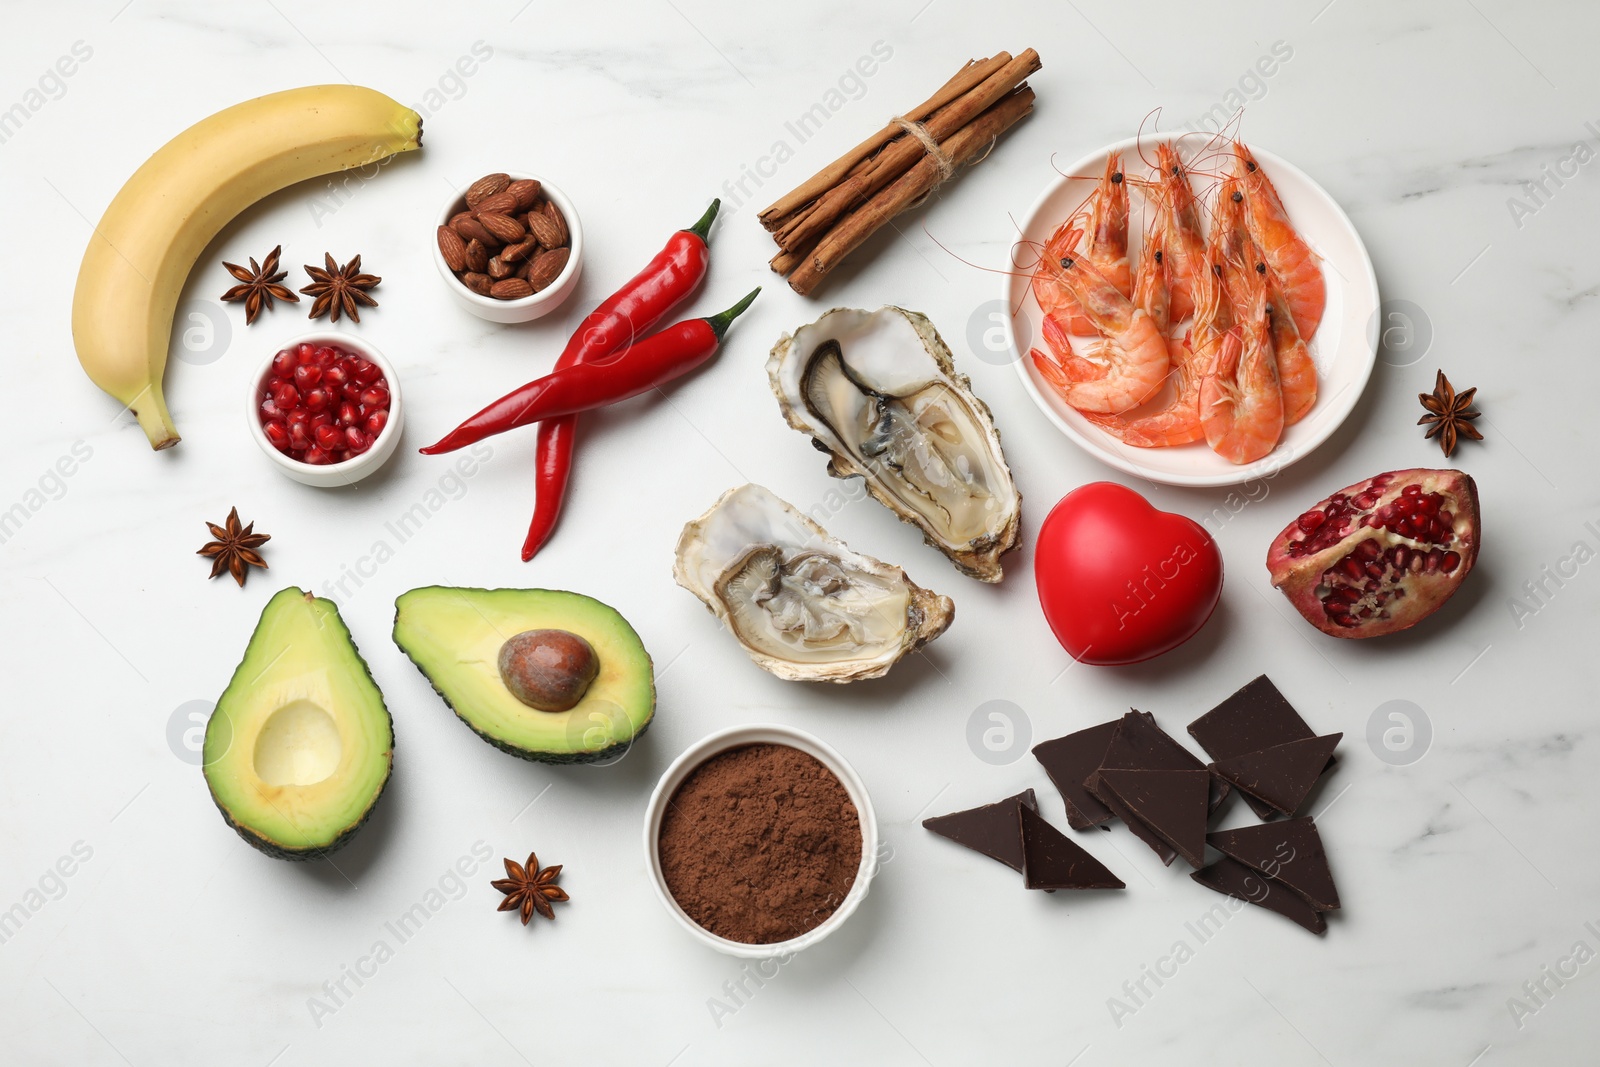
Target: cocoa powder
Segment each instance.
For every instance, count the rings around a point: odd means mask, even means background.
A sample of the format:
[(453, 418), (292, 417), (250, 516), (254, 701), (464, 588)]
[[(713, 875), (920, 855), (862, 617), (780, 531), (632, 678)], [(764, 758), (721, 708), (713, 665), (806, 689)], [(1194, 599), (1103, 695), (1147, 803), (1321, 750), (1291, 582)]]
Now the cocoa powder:
[(817, 926), (833, 914), (853, 884), (861, 861), (862, 836), (858, 812), (839, 778), (815, 757), (787, 745), (760, 743), (720, 752), (695, 768), (673, 794), (664, 813), (658, 840), (661, 869), (671, 895), (693, 920), (712, 933), (741, 943), (768, 944), (789, 940)]

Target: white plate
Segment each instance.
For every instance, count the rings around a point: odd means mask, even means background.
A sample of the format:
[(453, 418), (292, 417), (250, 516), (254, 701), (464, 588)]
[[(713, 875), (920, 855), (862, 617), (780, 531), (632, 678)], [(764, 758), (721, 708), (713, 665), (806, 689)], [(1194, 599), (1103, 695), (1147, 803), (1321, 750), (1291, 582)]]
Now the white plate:
[[(1005, 317), (1006, 340), (1025, 386), (1037, 405), (1067, 437), (1110, 466), (1143, 478), (1171, 485), (1208, 487), (1238, 484), (1282, 469), (1321, 445), (1351, 412), (1370, 376), (1377, 355), (1379, 294), (1372, 263), (1353, 224), (1329, 194), (1297, 167), (1252, 143), (1251, 150), (1277, 189), (1296, 228), (1322, 260), (1327, 291), (1326, 311), (1309, 349), (1318, 370), (1318, 398), (1310, 414), (1286, 430), (1275, 451), (1250, 465), (1233, 465), (1202, 443), (1173, 448), (1143, 449), (1129, 446), (1100, 430), (1058, 397), (1036, 370), (1026, 351), (1040, 344), (1041, 311), (1033, 298), (1026, 270), (1008, 276), (1004, 296), (1011, 313)], [(1131, 139), (1101, 148), (1076, 162), (1038, 198), (1025, 220), (1013, 251), (1013, 263), (1030, 264), (1047, 238), (1089, 196), (1110, 152), (1121, 151), (1131, 174), (1140, 168), (1138, 149), (1149, 159), (1157, 141), (1173, 141), (1186, 162), (1210, 140), (1195, 134), (1170, 134)], [(1142, 241), (1143, 196), (1135, 186), (1130, 195), (1130, 254), (1136, 261)], [(1208, 206), (1211, 191), (1195, 176), (1196, 192)]]

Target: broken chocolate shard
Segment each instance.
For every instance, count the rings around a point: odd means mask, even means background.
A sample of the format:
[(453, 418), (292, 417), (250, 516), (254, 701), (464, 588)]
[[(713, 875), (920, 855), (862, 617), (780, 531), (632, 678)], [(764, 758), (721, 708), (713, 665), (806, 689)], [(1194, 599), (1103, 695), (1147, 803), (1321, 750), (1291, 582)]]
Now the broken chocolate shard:
[(1206, 770), (1144, 770), (1105, 768), (1100, 771), (1101, 785), (1126, 812), (1117, 812), (1132, 830), (1141, 824), (1194, 867), (1203, 867), (1211, 776)]
[(1024, 858), (1023, 869), (1026, 888), (1053, 892), (1058, 889), (1123, 889), (1125, 884), (1089, 853), (1046, 821), (1034, 808), (1019, 803), (1016, 807), (1017, 824), (1014, 828)]
[(1214, 773), (1283, 815), (1293, 816), (1325, 769), (1343, 733), (1335, 733), (1279, 745), (1212, 763), (1210, 768)]
[(1196, 882), (1213, 890), (1279, 913), (1316, 934), (1323, 934), (1327, 928), (1324, 917), (1300, 896), (1242, 863), (1225, 856), (1216, 863), (1193, 872), (1191, 876)]
[[(1117, 728), (1102, 760), (1101, 768), (1156, 770), (1186, 770), (1205, 769), (1205, 764), (1181, 744), (1164, 731), (1149, 713), (1131, 710), (1117, 721)], [(1230, 790), (1227, 782), (1217, 779), (1211, 783), (1208, 810), (1215, 811)], [(1099, 786), (1098, 771), (1086, 780), (1085, 786), (1090, 793), (1106, 801)]]
[(926, 819), (921, 824), (928, 830), (998, 861), (1019, 872), (1023, 871), (1023, 849), (1018, 830), (1018, 809), (1024, 807), (1037, 811), (1035, 792), (1030, 788), (1018, 794), (992, 804)]
[(1226, 855), (1251, 867), (1300, 895), (1317, 911), (1338, 910), (1340, 903), (1323, 844), (1313, 820), (1308, 816), (1281, 822), (1276, 822), (1211, 833), (1207, 841)]
[[(1251, 681), (1188, 726), (1188, 732), (1214, 760), (1220, 761), (1268, 748), (1314, 737), (1315, 733), (1265, 674)], [(1271, 818), (1274, 809), (1247, 793), (1244, 798), (1261, 819)]]
[(1114, 815), (1105, 804), (1086, 789), (1084, 783), (1100, 766), (1118, 725), (1117, 719), (1039, 743), (1032, 751), (1063, 798), (1069, 825), (1081, 831), (1108, 821)]

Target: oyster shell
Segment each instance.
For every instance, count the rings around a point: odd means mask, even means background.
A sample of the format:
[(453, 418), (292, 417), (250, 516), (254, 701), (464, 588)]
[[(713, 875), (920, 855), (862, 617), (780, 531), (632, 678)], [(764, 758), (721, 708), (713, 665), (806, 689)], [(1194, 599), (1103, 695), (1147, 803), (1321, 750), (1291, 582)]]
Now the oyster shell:
[(771, 384), (789, 425), (810, 435), (816, 448), (830, 454), (829, 473), (838, 479), (861, 475), (873, 497), (923, 532), (926, 542), (941, 551), (965, 574), (990, 583), (1002, 579), (999, 557), (1020, 544), (1020, 500), (988, 407), (972, 393), (969, 379), (955, 371), (949, 350), (925, 315), (886, 305), (877, 311), (836, 308), (779, 340), (766, 364)]
[(854, 552), (797, 509), (762, 486), (749, 484), (728, 491), (702, 516), (686, 525), (678, 543), (674, 577), (679, 584), (695, 594), (727, 627), (758, 666), (785, 680), (844, 682), (880, 677), (902, 657), (943, 633), (954, 617), (952, 600), (917, 586), (902, 569)]

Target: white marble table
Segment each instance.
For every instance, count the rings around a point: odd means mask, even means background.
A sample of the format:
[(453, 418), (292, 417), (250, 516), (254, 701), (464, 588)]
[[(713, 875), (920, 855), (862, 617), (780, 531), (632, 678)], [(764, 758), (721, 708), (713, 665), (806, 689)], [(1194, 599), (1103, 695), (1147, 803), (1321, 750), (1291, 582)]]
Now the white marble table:
[[(627, 1063), (1560, 1064), (1592, 1062), (1600, 997), (1600, 863), (1594, 848), (1597, 563), (1600, 529), (1590, 398), (1600, 389), (1596, 176), (1596, 13), (1581, 3), (1139, 5), (906, 2), (773, 7), (704, 0), (570, 7), (542, 2), (216, 5), (111, 0), (91, 5), (9, 5), (0, 110), (21, 104), (0, 145), (8, 439), (0, 508), (24, 507), (0, 548), (8, 693), (0, 726), (0, 971), (1, 1059), (21, 1064)], [(1214, 524), (1229, 578), (1219, 614), (1193, 643), (1142, 668), (1071, 668), (1039, 615), (1027, 551), (997, 588), (963, 579), (873, 502), (854, 501), (828, 519), (832, 531), (958, 600), (951, 633), (883, 682), (825, 692), (758, 672), (668, 574), (677, 529), (729, 486), (753, 479), (808, 507), (833, 489), (820, 457), (780, 421), (760, 366), (774, 338), (829, 305), (895, 303), (929, 312), (995, 412), (1026, 501), (1027, 534), (1070, 487), (1111, 474), (1066, 443), (1028, 400), (1011, 366), (974, 355), (966, 331), (999, 291), (998, 266), (1016, 217), (1062, 164), (1163, 109), (1167, 129), (1229, 110), (1246, 102), (1244, 134), (1302, 165), (1343, 203), (1370, 247), (1390, 310), (1408, 314), (1417, 333), (1383, 359), (1350, 422), (1324, 447)], [(546, 369), (573, 322), (715, 196), (726, 199), (704, 309), (768, 284), (717, 364), (661, 398), (587, 420), (578, 477), (558, 539), (530, 566), (515, 556), (532, 499), (529, 434), (505, 437), (468, 480), (405, 449), (387, 473), (350, 492), (310, 490), (277, 475), (244, 436), (239, 393), (252, 365), (305, 320), (281, 309), (246, 330), (238, 308), (216, 312), (223, 259), (259, 255), (281, 240), (290, 264), (357, 254), (385, 280), (359, 331), (395, 359), (411, 396), (409, 443), (431, 439), (488, 396)], [(1117, 830), (1088, 844), (1130, 882), (1123, 895), (1028, 894), (1006, 870), (926, 834), (919, 818), (1034, 786), (1058, 825), (1056, 794), (1020, 744), (1007, 764), (980, 759), (966, 739), (976, 709), (1003, 700), (1035, 741), (1139, 706), (1173, 731), (1257, 673), (1268, 672), (1318, 729), (1345, 731), (1340, 767), (1314, 800), (1346, 905), (1323, 940), (1251, 908), (1201, 942), (1189, 925), (1219, 900)], [(428, 110), (426, 150), (344, 194), (316, 182), (271, 198), (224, 231), (185, 293), (227, 333), (174, 363), (167, 385), (184, 443), (160, 456), (76, 368), (68, 333), (71, 284), (91, 223), (144, 155), (213, 109), (283, 87), (347, 78)], [(715, 727), (765, 719), (813, 729), (850, 757), (872, 790), (892, 857), (844, 931), (759, 985), (673, 927), (646, 883), (638, 823), (651, 783), (674, 754)], [(280, 864), (249, 850), (218, 819), (183, 733), (227, 682), (263, 602), (289, 582), (326, 594), (345, 579), (342, 610), (395, 714), (395, 778), (372, 824), (334, 863)], [(568, 586), (613, 603), (634, 621), (661, 668), (659, 717), (645, 742), (610, 769), (551, 769), (498, 755), (459, 725), (387, 637), (396, 593), (426, 583)], [(1470, 585), (1430, 627), (1366, 647), (1321, 638), (1269, 586), (1261, 560), (1272, 532), (1324, 492), (1383, 469), (1439, 463), (1413, 424), (1437, 366), (1479, 391), (1487, 441), (1457, 453), (1485, 496), (1485, 547)], [(770, 277), (755, 210), (945, 78), (968, 55), (1034, 46), (1043, 56), (1038, 110), (980, 165), (807, 302)], [(555, 319), (527, 327), (491, 327), (452, 306), (428, 258), (428, 226), (447, 187), (502, 165), (550, 174), (578, 201), (591, 249), (580, 295)], [(530, 850), (565, 866), (574, 904), (530, 930), (495, 912), (489, 862)], [(270, 574), (209, 584), (194, 548), (232, 504), (272, 534)], [(1366, 741), (1369, 721), (1392, 700), (1432, 727), (1404, 759)], [(1143, 487), (1159, 506), (1204, 516), (1223, 494)], [(430, 517), (402, 541), (386, 525), (422, 501)], [(430, 917), (402, 941), (386, 926), (420, 902)], [(829, 114), (800, 136), (794, 121), (820, 103)]]

